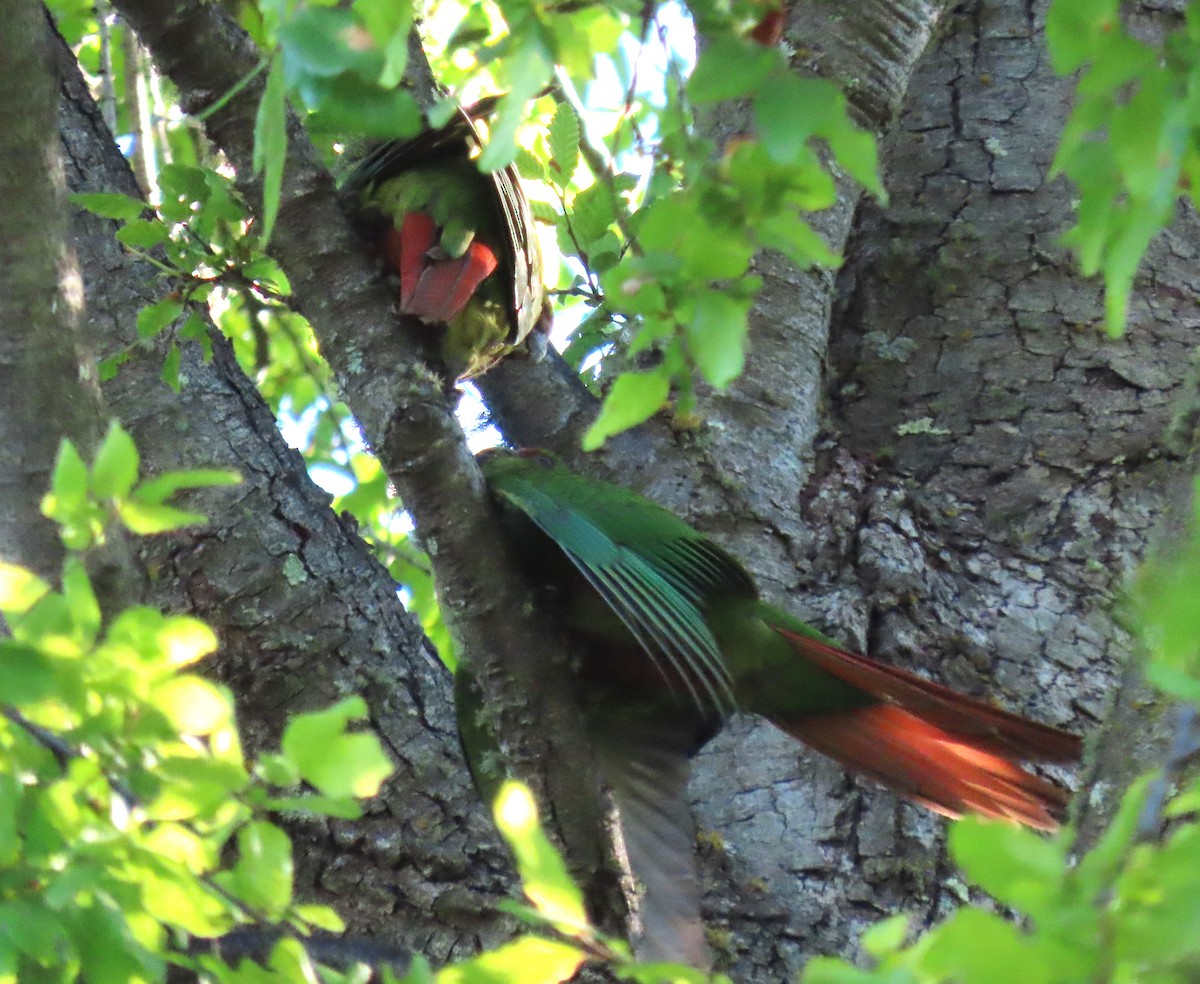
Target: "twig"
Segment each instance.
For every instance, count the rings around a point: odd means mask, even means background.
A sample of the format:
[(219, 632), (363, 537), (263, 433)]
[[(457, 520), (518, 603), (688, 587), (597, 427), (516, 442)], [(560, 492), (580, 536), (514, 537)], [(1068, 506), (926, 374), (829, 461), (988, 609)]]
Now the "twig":
[(264, 962), (280, 939), (290, 935), (301, 943), (315, 962), (340, 968), (364, 963), (374, 968), (389, 967), (401, 973), (405, 973), (412, 958), (411, 952), (373, 939), (339, 936), (322, 932), (305, 935), (297, 933), (290, 927), (273, 924), (241, 926), (220, 937), (208, 940), (193, 940), (188, 949), (192, 955), (210, 951), (228, 963), (245, 957), (260, 963)]
[(1196, 729), (1197, 708), (1192, 703), (1181, 703), (1176, 708), (1175, 715), (1176, 719), (1170, 748), (1160, 773), (1148, 786), (1146, 798), (1138, 823), (1136, 839), (1142, 841), (1156, 838), (1161, 830), (1162, 813), (1175, 778), (1183, 764), (1200, 750), (1200, 734)]

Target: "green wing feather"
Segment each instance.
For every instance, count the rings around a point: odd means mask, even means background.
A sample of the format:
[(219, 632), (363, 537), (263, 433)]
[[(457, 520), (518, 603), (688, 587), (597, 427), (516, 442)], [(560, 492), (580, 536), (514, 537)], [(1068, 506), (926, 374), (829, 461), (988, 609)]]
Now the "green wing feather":
[(480, 462), (494, 493), (526, 515), (559, 547), (617, 615), (668, 679), (673, 675), (681, 679), (698, 706), (728, 712), (736, 708), (730, 673), (706, 619), (707, 600), (721, 594), (755, 597), (754, 583), (738, 562), (670, 512), (621, 487), (574, 475), (548, 456), (488, 454)]

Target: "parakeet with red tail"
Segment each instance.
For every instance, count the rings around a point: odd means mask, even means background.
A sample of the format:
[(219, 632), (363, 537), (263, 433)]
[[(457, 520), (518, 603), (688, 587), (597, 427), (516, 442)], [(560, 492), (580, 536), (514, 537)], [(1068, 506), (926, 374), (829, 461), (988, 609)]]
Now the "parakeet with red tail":
[(482, 140), (473, 118), (488, 111), (493, 100), (459, 112), (444, 127), (376, 147), (358, 163), (341, 188), (373, 235), (387, 269), (399, 279), (399, 311), (446, 329), (439, 351), (448, 371), (457, 381), (475, 377), (522, 344), (543, 350), (552, 317), (542, 278), (542, 263), (530, 208), (513, 165), (485, 175), (475, 164)]
[(692, 859), (694, 840), (684, 797), (688, 760), (735, 710), (763, 715), (788, 734), (903, 796), (950, 817), (973, 812), (1051, 831), (1064, 819), (1068, 791), (1022, 767), (1022, 762), (1075, 763), (1081, 755), (1081, 739), (842, 648), (804, 622), (763, 601), (750, 574), (732, 555), (665, 509), (622, 487), (576, 475), (547, 453), (490, 451), (479, 462), (521, 561), (583, 653), (580, 694), (602, 770), (622, 813), (625, 840), (635, 874), (645, 887), (642, 955), (703, 963), (706, 950), (698, 922), (699, 890)]

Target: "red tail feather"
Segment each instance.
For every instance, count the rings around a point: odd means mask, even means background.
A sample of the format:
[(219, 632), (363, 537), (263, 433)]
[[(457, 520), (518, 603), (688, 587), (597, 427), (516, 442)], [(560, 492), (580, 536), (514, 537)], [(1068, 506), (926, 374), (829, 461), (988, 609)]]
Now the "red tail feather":
[(481, 283), (497, 268), (498, 261), (494, 251), (479, 242), (472, 242), (462, 257), (434, 259), (429, 255), (438, 242), (437, 227), (433, 219), (423, 213), (411, 212), (405, 214), (401, 227), (389, 229), (384, 235), (382, 246), (386, 262), (400, 277), (400, 307), (402, 311), (430, 322), (448, 322), (460, 313)]
[(918, 717), (975, 746), (1006, 757), (1029, 760), (1070, 763), (1078, 760), (1082, 752), (1082, 738), (1068, 732), (1010, 713), (982, 700), (967, 696), (903, 670), (849, 652), (778, 626), (773, 626), (801, 656), (827, 672), (879, 699), (901, 706)]
[(428, 254), (437, 242), (437, 228), (432, 218), (421, 213), (405, 213), (401, 228), (389, 230), (385, 244), (385, 257), (399, 276), (401, 291), (401, 310), (409, 311), (413, 295), (423, 270), (429, 262)]
[(908, 673), (774, 625), (799, 654), (827, 672), (879, 699), (880, 704), (796, 720), (773, 720), (779, 727), (853, 770), (871, 776), (908, 797), (948, 816), (971, 812), (1012, 819), (1040, 829), (1054, 829), (1062, 819), (1068, 799), (1065, 790), (1022, 769), (1016, 761), (1074, 762), (1081, 756), (1082, 740), (1067, 732), (1034, 722)]
[(947, 816), (956, 817), (968, 812), (1014, 820), (1039, 829), (1054, 830), (1062, 820), (1069, 797), (1060, 787), (1027, 772), (1006, 759), (956, 738), (898, 707), (880, 704), (845, 712), (786, 722), (774, 722), (794, 737), (842, 763), (847, 769), (870, 776), (913, 800)]
[(431, 321), (448, 322), (461, 312), (483, 280), (495, 270), (498, 261), (493, 251), (481, 243), (473, 241), (461, 257), (439, 260), (428, 264), (422, 272), (406, 307), (409, 312)]

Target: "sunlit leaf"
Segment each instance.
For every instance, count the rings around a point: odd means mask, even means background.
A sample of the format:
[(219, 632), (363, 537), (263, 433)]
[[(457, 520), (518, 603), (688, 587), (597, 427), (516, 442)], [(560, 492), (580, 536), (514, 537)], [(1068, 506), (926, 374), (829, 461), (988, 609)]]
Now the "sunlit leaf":
[(91, 475), (91, 490), (98, 499), (122, 498), (130, 492), (136, 482), (139, 466), (139, 455), (131, 437), (118, 423), (112, 422), (106, 436), (97, 452)]
[(299, 715), (293, 718), (285, 730), (281, 745), (283, 752), (294, 764), (304, 779), (326, 795), (332, 797), (347, 796), (366, 797), (375, 795), (393, 769), (375, 735), (367, 733), (346, 733), (348, 722), (366, 717), (367, 709), (361, 698), (349, 698), (324, 711)]
[(663, 406), (669, 393), (670, 382), (667, 375), (657, 372), (629, 372), (618, 377), (606, 398), (596, 419), (586, 433), (582, 442), (585, 450), (594, 450), (603, 445), (607, 438), (645, 421)]
[(286, 156), (287, 134), (286, 122), (287, 112), (283, 63), (281, 59), (275, 58), (270, 68), (257, 111), (254, 132), (253, 165), (255, 174), (262, 176), (262, 224), (260, 234), (260, 247), (264, 249), (269, 243), (278, 211)]
[(447, 967), (436, 975), (437, 984), (525, 984), (535, 981), (544, 984), (554, 984), (572, 979), (586, 958), (582, 951), (568, 944), (532, 936), (526, 936), (463, 963)]
[(50, 586), (33, 572), (17, 565), (0, 560), (0, 612), (7, 616), (21, 615), (27, 611), (50, 590)]
[(580, 890), (573, 882), (560, 855), (547, 838), (539, 823), (537, 807), (529, 788), (515, 781), (505, 781), (496, 797), (493, 810), (497, 826), (514, 854), (526, 894), (539, 912), (566, 932), (580, 930), (587, 926), (587, 918)]
[(146, 203), (142, 200), (121, 194), (113, 193), (77, 193), (70, 196), (71, 203), (79, 206), (96, 215), (109, 219), (126, 220), (138, 218), (146, 209)]
[(277, 826), (265, 821), (256, 821), (245, 826), (238, 833), (238, 861), (230, 875), (229, 884), (239, 897), (252, 906), (263, 910), (273, 917), (278, 917), (292, 900), (293, 866), (290, 840)]
[(206, 735), (231, 722), (233, 715), (232, 702), (228, 694), (207, 680), (193, 675), (182, 675), (173, 677), (156, 687), (150, 696), (150, 700), (165, 714), (175, 727), (185, 734)]

